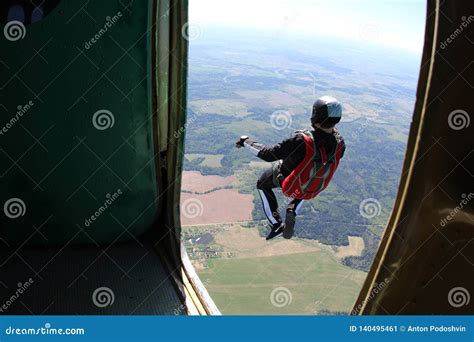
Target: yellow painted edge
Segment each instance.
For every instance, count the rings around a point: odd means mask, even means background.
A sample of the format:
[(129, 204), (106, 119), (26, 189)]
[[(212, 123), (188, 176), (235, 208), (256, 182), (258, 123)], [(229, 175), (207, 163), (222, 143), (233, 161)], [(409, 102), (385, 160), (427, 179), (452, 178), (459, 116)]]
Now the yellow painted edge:
[(207, 316), (207, 312), (201, 302), (191, 283), (190, 283), (185, 271), (183, 269), (182, 271), (183, 283), (185, 291), (186, 297), (186, 304), (188, 308), (188, 314), (193, 315), (198, 315)]

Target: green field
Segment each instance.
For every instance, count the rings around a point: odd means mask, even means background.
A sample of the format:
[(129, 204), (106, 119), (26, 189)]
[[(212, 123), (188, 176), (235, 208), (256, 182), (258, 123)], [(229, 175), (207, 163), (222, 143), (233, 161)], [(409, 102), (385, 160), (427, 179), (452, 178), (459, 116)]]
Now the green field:
[[(199, 272), (199, 276), (206, 286), (210, 294), (223, 314), (230, 315), (290, 315), (294, 314), (313, 315), (322, 310), (340, 313), (350, 311), (365, 278), (365, 273), (342, 265), (329, 253), (325, 251), (268, 257), (238, 259), (214, 259), (208, 261), (208, 268)], [(272, 290), (279, 287), (285, 287), (291, 294), (291, 303), (282, 307), (278, 307), (272, 304), (271, 297)]]
[(222, 154), (186, 154), (185, 158), (191, 161), (195, 160), (199, 158), (204, 158), (204, 160), (198, 165), (202, 166), (216, 168), (223, 166), (221, 164), (222, 158), (225, 156)]

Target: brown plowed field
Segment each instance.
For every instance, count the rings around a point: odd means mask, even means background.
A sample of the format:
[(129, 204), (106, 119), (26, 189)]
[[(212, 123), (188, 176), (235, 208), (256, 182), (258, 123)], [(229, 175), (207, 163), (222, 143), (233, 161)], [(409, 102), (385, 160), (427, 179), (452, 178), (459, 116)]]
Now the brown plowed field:
[(207, 194), (201, 195), (185, 193), (181, 193), (181, 225), (192, 225), (218, 223), (223, 223), (241, 221), (247, 221), (252, 219), (251, 215), (253, 208), (253, 196), (249, 194), (241, 194), (232, 189), (222, 189)]
[(235, 178), (237, 177), (231, 176), (224, 177), (215, 175), (204, 176), (198, 171), (184, 171), (182, 179), (182, 189), (187, 191), (198, 192), (203, 192), (211, 190), (216, 188), (231, 185), (238, 180)]

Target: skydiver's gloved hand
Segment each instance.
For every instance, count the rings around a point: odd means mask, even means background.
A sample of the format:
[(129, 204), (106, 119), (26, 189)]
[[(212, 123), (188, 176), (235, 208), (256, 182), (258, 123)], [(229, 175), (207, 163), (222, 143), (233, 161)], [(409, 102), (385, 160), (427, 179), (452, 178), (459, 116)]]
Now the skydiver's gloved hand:
[(238, 141), (237, 141), (235, 145), (236, 145), (236, 148), (239, 148), (244, 147), (244, 142), (250, 137), (246, 136), (241, 136)]

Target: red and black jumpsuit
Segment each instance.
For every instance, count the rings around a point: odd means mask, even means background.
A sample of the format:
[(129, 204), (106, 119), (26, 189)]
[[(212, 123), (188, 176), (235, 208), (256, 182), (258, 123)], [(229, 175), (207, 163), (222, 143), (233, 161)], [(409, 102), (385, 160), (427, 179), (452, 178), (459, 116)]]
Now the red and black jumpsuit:
[[(305, 159), (306, 148), (303, 136), (300, 132), (296, 132), (293, 136), (275, 145), (266, 146), (251, 139), (245, 140), (244, 145), (262, 160), (269, 162), (274, 162), (272, 167), (263, 172), (257, 183), (257, 188), (262, 201), (263, 209), (268, 220), (273, 227), (277, 227), (282, 223), (282, 219), (280, 215), (280, 209), (275, 195), (272, 189), (281, 187), (281, 182)], [(343, 141), (341, 136), (335, 129), (331, 134), (316, 128), (315, 133), (318, 143), (324, 146), (329, 156), (334, 153), (338, 142)], [(303, 199), (291, 198), (286, 206), (286, 210), (293, 210), (297, 215), (301, 207)], [(345, 146), (343, 145), (342, 156), (344, 155)]]

